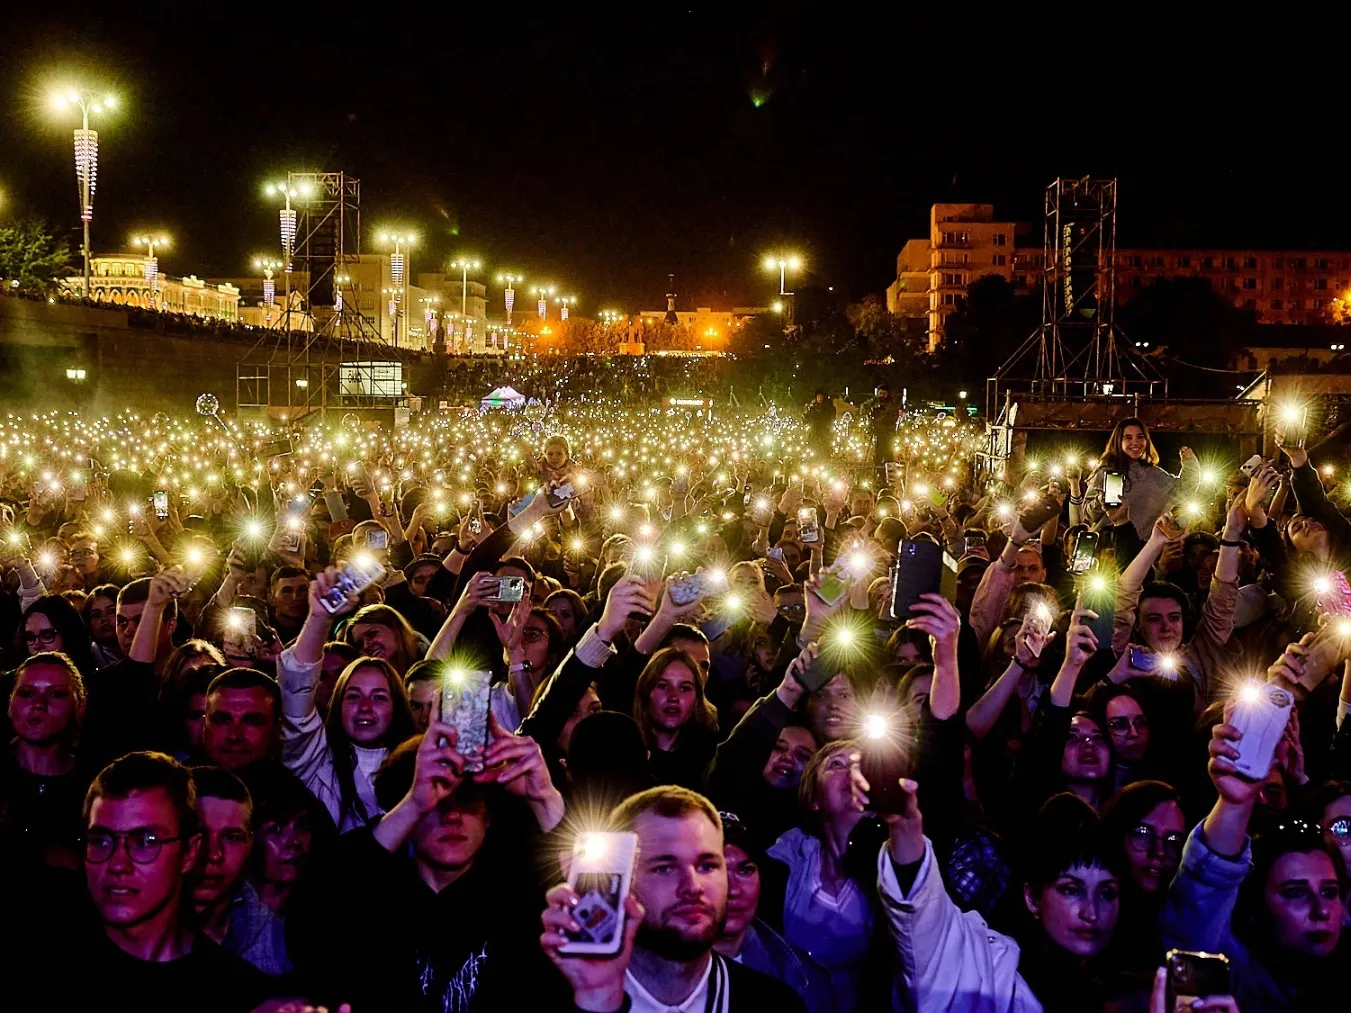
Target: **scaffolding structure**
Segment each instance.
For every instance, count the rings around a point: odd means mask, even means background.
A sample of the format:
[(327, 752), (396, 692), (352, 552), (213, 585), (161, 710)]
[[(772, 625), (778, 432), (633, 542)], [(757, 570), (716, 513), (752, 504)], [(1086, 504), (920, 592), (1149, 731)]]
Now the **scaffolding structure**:
[(290, 172), (287, 177), (287, 191), (294, 195), (293, 239), (283, 235), (285, 257), (285, 306), (276, 326), (267, 331), (236, 366), (236, 408), (265, 410), (271, 415), (283, 410), (291, 421), (331, 408), (407, 406), (399, 354), (362, 313), (350, 269), (360, 258), (360, 181), (342, 172)]

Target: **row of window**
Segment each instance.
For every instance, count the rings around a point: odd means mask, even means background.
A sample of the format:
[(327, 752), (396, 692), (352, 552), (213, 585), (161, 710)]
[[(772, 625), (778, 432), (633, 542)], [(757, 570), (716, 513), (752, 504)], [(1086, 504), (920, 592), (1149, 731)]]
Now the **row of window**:
[(140, 264), (113, 262), (98, 262), (92, 274), (103, 276), (129, 277), (144, 276), (144, 267)]
[[(970, 233), (963, 231), (947, 231), (942, 233), (940, 241), (942, 245), (968, 244), (970, 240)], [(1004, 233), (996, 233), (991, 236), (991, 245), (998, 247), (1004, 247), (1008, 245), (1008, 235)]]
[[(1178, 254), (1175, 259), (1173, 266), (1180, 268), (1191, 268), (1195, 259), (1202, 270), (1255, 270), (1259, 268), (1259, 258), (1255, 256), (1219, 256), (1209, 255), (1194, 259), (1190, 254)], [(1321, 271), (1346, 268), (1351, 265), (1346, 257), (1293, 257), (1277, 256), (1272, 259), (1271, 266), (1273, 270), (1289, 270), (1301, 271), (1310, 269)], [(1122, 258), (1126, 265), (1132, 268), (1163, 268), (1168, 266), (1166, 257), (1162, 255), (1129, 255)]]

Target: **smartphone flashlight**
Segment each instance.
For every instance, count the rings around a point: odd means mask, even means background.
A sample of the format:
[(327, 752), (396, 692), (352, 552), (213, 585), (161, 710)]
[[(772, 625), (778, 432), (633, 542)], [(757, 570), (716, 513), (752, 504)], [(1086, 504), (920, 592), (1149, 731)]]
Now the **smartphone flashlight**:
[(865, 737), (873, 740), (885, 738), (889, 730), (889, 725), (885, 716), (877, 713), (869, 713), (864, 717), (863, 730)]
[(579, 853), (586, 861), (598, 861), (604, 858), (608, 850), (607, 840), (603, 835), (594, 833), (586, 833), (579, 836)]

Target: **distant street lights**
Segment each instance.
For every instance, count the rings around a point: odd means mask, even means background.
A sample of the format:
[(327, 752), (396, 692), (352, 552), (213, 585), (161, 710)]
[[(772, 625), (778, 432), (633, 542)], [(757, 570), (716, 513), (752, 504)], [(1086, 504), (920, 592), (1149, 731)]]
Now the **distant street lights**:
[(504, 291), (504, 299), (507, 329), (510, 329), (514, 302), (514, 284), (519, 283), (525, 280), (523, 275), (507, 273), (497, 275), (497, 281), (505, 286)]
[(467, 275), (470, 270), (478, 271), (482, 266), (480, 260), (462, 257), (450, 262), (449, 266), (460, 270), (462, 274), (462, 301), (460, 315), (465, 322), (464, 340), (467, 347), (470, 342), (470, 319), (467, 313)]
[(577, 301), (576, 296), (559, 297), (556, 301), (560, 306), (560, 320), (567, 320), (569, 316), (569, 307), (575, 305)]
[(81, 111), (81, 127), (74, 129), (74, 156), (83, 232), (83, 251), (84, 285), (82, 296), (90, 299), (91, 275), (90, 231), (97, 178), (98, 154), (98, 132), (89, 128), (90, 113), (102, 113), (116, 108), (115, 96), (86, 89), (70, 88), (53, 94), (53, 104), (62, 111), (74, 105)]
[(170, 243), (169, 237), (162, 235), (146, 235), (137, 237), (132, 240), (134, 246), (146, 248), (148, 257), (145, 267), (145, 276), (150, 288), (151, 308), (159, 309), (158, 288), (158, 266), (155, 251), (156, 247), (167, 247)]
[(414, 235), (407, 233), (382, 233), (377, 237), (383, 245), (393, 245), (394, 251), (390, 256), (391, 280), (393, 287), (390, 291), (392, 315), (394, 319), (393, 340), (395, 347), (399, 345), (400, 324), (407, 298), (408, 274), (408, 258), (404, 251), (406, 247), (411, 248), (417, 239)]
[(548, 298), (554, 294), (555, 289), (553, 285), (535, 287), (533, 291), (537, 298), (537, 308), (539, 319), (542, 321), (547, 319), (547, 312)]
[(283, 262), (264, 257), (255, 257), (252, 265), (264, 275), (263, 288), (263, 294), (265, 326), (271, 326), (272, 312), (275, 302), (275, 282), (273, 276), (275, 271), (284, 266)]
[(802, 262), (798, 255), (785, 253), (767, 255), (764, 260), (764, 266), (766, 270), (771, 272), (778, 270), (780, 277), (780, 284), (779, 295), (783, 297), (789, 294), (786, 288), (786, 274), (790, 271), (795, 273), (801, 270)]

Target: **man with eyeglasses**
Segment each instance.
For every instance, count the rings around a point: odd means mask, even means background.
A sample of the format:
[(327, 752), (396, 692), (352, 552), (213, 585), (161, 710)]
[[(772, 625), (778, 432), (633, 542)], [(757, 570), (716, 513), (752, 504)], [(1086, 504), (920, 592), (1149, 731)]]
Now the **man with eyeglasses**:
[(104, 582), (101, 566), (102, 559), (98, 549), (98, 544), (94, 535), (87, 531), (82, 530), (73, 533), (70, 537), (69, 562), (79, 573), (83, 581), (84, 590), (89, 591)]
[(118, 759), (98, 774), (84, 801), (85, 884), (98, 923), (70, 926), (70, 906), (61, 906), (53, 933), (24, 932), (9, 951), (27, 979), (51, 990), (41, 1004), (49, 1008), (116, 1010), (156, 1010), (179, 1009), (231, 1013), (253, 1010), (270, 993), (264, 975), (190, 927), (191, 907), (185, 884), (200, 855), (201, 836), (189, 770), (164, 754), (138, 751)]

